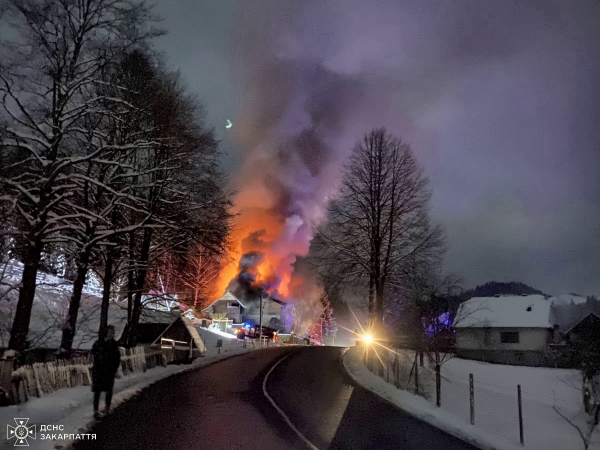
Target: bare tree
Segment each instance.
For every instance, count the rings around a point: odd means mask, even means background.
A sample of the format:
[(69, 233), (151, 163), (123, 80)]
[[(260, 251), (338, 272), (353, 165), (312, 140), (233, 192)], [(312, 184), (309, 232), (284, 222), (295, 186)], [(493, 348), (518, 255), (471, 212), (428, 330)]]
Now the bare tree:
[(25, 267), (8, 348), (24, 351), (35, 292), (40, 258), (45, 244), (70, 241), (64, 232), (74, 226), (72, 219), (87, 217), (88, 212), (79, 210), (69, 201), (78, 187), (71, 177), (74, 167), (102, 157), (112, 146), (90, 147), (79, 145), (92, 130), (81, 125), (93, 119), (96, 112), (113, 99), (97, 95), (96, 84), (102, 82), (100, 75), (106, 63), (120, 51), (146, 37), (143, 26), (148, 17), (148, 10), (144, 5), (125, 0), (106, 2), (101, 0), (65, 1), (41, 0), (13, 0), (8, 2), (9, 10), (5, 15), (19, 33), (18, 39), (3, 44), (4, 59), (0, 67), (0, 104), (5, 124), (0, 145), (3, 153), (1, 160), (0, 201), (12, 205), (19, 234), (17, 240)]
[(169, 253), (184, 253), (191, 243), (197, 243), (216, 255), (223, 253), (231, 225), (232, 216), (229, 211), (231, 203), (229, 194), (224, 188), (224, 179), (219, 168), (218, 147), (212, 131), (205, 129), (203, 121), (203, 110), (198, 102), (186, 95), (177, 76), (170, 74), (163, 74), (161, 87), (153, 94), (152, 117), (154, 128), (153, 136), (157, 143), (144, 158), (149, 167), (165, 167), (159, 171), (150, 171), (146, 179), (146, 187), (142, 195), (145, 199), (146, 210), (152, 214), (145, 228), (129, 234), (129, 270), (127, 286), (128, 304), (128, 324), (123, 338), (126, 345), (131, 346), (135, 344), (136, 330), (142, 307), (142, 296), (147, 289), (146, 282), (148, 273), (155, 265), (160, 263), (162, 255)]
[(473, 314), (475, 310), (460, 310), (461, 294), (460, 280), (453, 275), (441, 276), (437, 264), (420, 264), (405, 272), (402, 278), (404, 290), (396, 302), (405, 303), (404, 314), (410, 317), (413, 324), (411, 332), (411, 341), (416, 350), (414, 364), (416, 369), (418, 355), (423, 363), (423, 354), (427, 354), (427, 359), (434, 365), (436, 384), (436, 400), (437, 406), (441, 406), (441, 366), (453, 357), (455, 352), (453, 327), (459, 324), (469, 315)]
[(585, 450), (588, 450), (594, 438), (594, 433), (598, 427), (599, 421), (600, 398), (598, 398), (598, 394), (596, 392), (596, 396), (593, 400), (596, 404), (595, 408), (583, 416), (587, 417), (587, 421), (582, 420), (578, 420), (582, 415), (580, 410), (575, 416), (571, 416), (558, 408), (555, 401), (553, 408), (556, 413), (573, 428), (575, 429), (580, 437)]
[(566, 383), (571, 387), (580, 391), (583, 402), (582, 409), (575, 415), (570, 415), (558, 407), (555, 400), (553, 407), (556, 413), (577, 431), (586, 450), (590, 447), (591, 442), (599, 438), (597, 431), (600, 420), (600, 334), (595, 326), (584, 327), (577, 333), (577, 337), (570, 342), (567, 347), (570, 354), (570, 362), (581, 372), (581, 385)]
[(181, 283), (192, 292), (190, 306), (201, 309), (204, 305), (208, 304), (209, 298), (213, 291), (213, 287), (220, 270), (220, 265), (218, 260), (210, 253), (199, 244), (195, 244), (193, 253), (186, 258), (187, 262), (181, 278)]
[(392, 136), (384, 129), (376, 129), (365, 135), (356, 146), (345, 169), (340, 192), (329, 204), (327, 221), (317, 234), (315, 243), (317, 258), (321, 266), (325, 265), (334, 276), (354, 283), (368, 284), (370, 327), (383, 331), (384, 304), (393, 271), (415, 258), (440, 251), (442, 240), (441, 228), (430, 224), (428, 213), (430, 194), (427, 188), (428, 182), (414, 157), (409, 145)]

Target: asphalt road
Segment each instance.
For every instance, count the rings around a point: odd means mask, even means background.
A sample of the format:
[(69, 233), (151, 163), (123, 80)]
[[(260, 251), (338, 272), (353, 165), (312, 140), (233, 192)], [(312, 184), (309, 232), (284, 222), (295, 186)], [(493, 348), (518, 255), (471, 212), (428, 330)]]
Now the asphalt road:
[(342, 349), (333, 347), (270, 349), (241, 355), (192, 372), (178, 375), (162, 380), (118, 408), (94, 426), (97, 440), (78, 442), (74, 448), (81, 450), (100, 449), (179, 449), (282, 449), (291, 450), (307, 448), (263, 394), (262, 387), (265, 375), (276, 362), (288, 355), (269, 375), (267, 386), (268, 393), (302, 434), (320, 449), (437, 449), (450, 450), (475, 448), (460, 440), (403, 413), (362, 388), (352, 385), (339, 361)]

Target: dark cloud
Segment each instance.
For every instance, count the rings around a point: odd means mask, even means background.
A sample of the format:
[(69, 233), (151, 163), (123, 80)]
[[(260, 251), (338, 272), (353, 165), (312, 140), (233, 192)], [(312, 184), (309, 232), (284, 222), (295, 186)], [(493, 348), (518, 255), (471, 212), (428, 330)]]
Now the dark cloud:
[[(239, 1), (223, 2), (189, 0), (157, 3), (157, 12), (166, 18), (164, 26), (172, 33), (158, 42), (205, 103), (229, 156), (224, 162), (236, 174), (242, 162), (256, 157), (257, 148), (262, 152), (253, 170), (263, 170), (276, 199), (274, 208), (284, 217), (297, 213), (301, 218), (317, 220), (327, 196), (335, 188), (336, 174), (356, 140), (371, 127), (384, 126), (410, 143), (432, 182), (434, 217), (448, 229), (449, 245), (446, 267), (463, 276), (468, 286), (491, 279), (524, 281), (548, 292), (600, 293), (600, 126), (600, 4), (596, 1), (408, 1)], [(230, 133), (223, 128), (227, 117), (235, 123)]]

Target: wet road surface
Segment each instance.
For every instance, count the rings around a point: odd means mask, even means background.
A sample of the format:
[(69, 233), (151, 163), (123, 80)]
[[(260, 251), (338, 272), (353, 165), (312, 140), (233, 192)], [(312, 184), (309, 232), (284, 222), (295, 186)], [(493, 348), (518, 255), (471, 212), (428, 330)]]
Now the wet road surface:
[(79, 450), (104, 449), (200, 449), (291, 450), (307, 448), (263, 394), (262, 387), (265, 376), (276, 362), (288, 355), (269, 375), (267, 386), (268, 393), (302, 434), (319, 449), (409, 449), (419, 450), (436, 449), (451, 450), (475, 449), (470, 445), (398, 410), (364, 389), (353, 385), (340, 363), (341, 347), (293, 347), (263, 350), (234, 357), (197, 370), (162, 380), (121, 406), (96, 424), (91, 432), (97, 435), (97, 440), (80, 442), (74, 447)]

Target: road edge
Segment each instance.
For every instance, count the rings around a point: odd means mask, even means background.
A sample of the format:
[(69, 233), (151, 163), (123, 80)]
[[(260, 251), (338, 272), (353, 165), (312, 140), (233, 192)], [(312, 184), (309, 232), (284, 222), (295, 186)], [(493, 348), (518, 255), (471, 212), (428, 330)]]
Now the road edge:
[[(252, 349), (239, 351), (232, 354), (211, 355), (206, 363), (192, 364), (177, 371), (166, 374), (166, 376), (143, 382), (133, 385), (114, 395), (110, 415), (117, 408), (143, 392), (156, 383), (176, 375), (187, 373), (204, 368), (223, 361), (261, 349)], [(72, 450), (78, 440), (74, 439), (72, 440), (54, 441), (52, 448), (59, 450)], [(96, 423), (103, 419), (92, 419), (87, 422), (71, 433), (78, 434), (88, 433)], [(76, 414), (77, 410), (70, 413), (70, 415)], [(199, 362), (203, 362), (203, 357), (201, 357)], [(90, 405), (85, 406), (89, 409)]]
[(263, 380), (262, 387), (263, 393), (272, 405), (283, 418), (286, 423), (307, 446), (310, 450), (319, 450), (319, 448), (315, 445), (298, 429), (287, 415), (277, 404), (268, 393), (266, 388), (267, 384), (268, 378), (277, 366), (287, 358), (293, 354), (288, 352), (288, 354), (279, 359), (269, 370), (265, 376)]
[(347, 347), (343, 352), (341, 358), (342, 365), (345, 371), (352, 381), (358, 386), (376, 395), (382, 400), (393, 407), (419, 420), (426, 422), (431, 425), (461, 440), (482, 450), (501, 450), (505, 447), (499, 447), (475, 438), (464, 433), (458, 432), (456, 428), (441, 421), (437, 420), (431, 420), (436, 418), (429, 414), (418, 415), (413, 411), (404, 408), (384, 396), (380, 393), (368, 386), (364, 384), (359, 380), (348, 366), (346, 356), (351, 347)]

